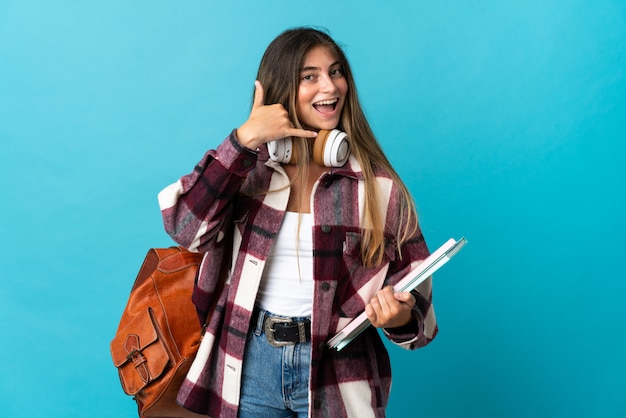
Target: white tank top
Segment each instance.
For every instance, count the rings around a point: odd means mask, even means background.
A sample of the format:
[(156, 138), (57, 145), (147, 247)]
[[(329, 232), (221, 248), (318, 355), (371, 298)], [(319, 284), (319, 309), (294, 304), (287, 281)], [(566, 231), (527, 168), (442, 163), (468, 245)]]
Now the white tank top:
[[(257, 306), (277, 315), (295, 317), (311, 316), (313, 294), (312, 215), (307, 213), (286, 212), (285, 217), (266, 262), (257, 298)], [(298, 230), (298, 220), (300, 216), (300, 226)]]

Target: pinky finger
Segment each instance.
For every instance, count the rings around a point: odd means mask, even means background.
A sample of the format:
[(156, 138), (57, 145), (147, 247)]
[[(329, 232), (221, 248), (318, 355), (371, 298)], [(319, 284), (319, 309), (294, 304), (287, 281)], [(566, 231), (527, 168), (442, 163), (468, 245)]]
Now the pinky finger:
[(295, 128), (290, 130), (290, 132), (288, 136), (296, 137), (309, 138), (313, 138), (317, 137), (318, 133), (314, 131), (305, 130), (301, 129), (295, 129)]

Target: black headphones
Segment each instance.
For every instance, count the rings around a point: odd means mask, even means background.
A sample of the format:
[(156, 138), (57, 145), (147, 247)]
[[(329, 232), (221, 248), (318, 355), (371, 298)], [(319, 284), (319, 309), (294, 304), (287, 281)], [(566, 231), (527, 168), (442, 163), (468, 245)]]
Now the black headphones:
[[(350, 149), (347, 134), (337, 129), (331, 130), (320, 130), (315, 140), (313, 148), (313, 158), (315, 162), (321, 166), (330, 167), (342, 167), (346, 162), (350, 154)], [(274, 161), (287, 164), (296, 164), (298, 161), (297, 149), (292, 148), (292, 139), (290, 137), (272, 141), (267, 144), (270, 158)]]

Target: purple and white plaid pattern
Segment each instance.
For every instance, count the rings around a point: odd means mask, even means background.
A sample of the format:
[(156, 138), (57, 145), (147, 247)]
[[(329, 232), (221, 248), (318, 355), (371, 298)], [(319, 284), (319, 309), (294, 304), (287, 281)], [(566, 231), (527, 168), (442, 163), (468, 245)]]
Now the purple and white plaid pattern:
[[(192, 172), (166, 188), (158, 196), (166, 230), (177, 243), (191, 250), (206, 253), (194, 295), (194, 302), (203, 321), (211, 300), (219, 298), (193, 366), (179, 392), (178, 401), (188, 409), (214, 417), (236, 417), (246, 337), (265, 261), (282, 221), (289, 196), (288, 178), (280, 165), (268, 159), (266, 146), (255, 152), (240, 146), (234, 131), (217, 149), (209, 151)], [(397, 250), (395, 233), (399, 222), (399, 195), (391, 179), (381, 169), (376, 172), (381, 199), (380, 203), (386, 216), (386, 250), (383, 264), (374, 268), (365, 268), (360, 261), (361, 218), (364, 198), (362, 175), (357, 161), (352, 156), (347, 164), (322, 176), (314, 188), (312, 197), (314, 273), (315, 283), (311, 331), (312, 341), (310, 380), (310, 417), (384, 417), (389, 394), (391, 374), (389, 357), (377, 330), (371, 327), (339, 353), (324, 345), (339, 329), (362, 311), (373, 294), (385, 284), (393, 284), (429, 254), (420, 230), (403, 245), (399, 254)], [(384, 334), (398, 346), (409, 349), (425, 346), (436, 336), (437, 326), (432, 305), (431, 282), (429, 278), (415, 292), (414, 324), (401, 329), (385, 330)], [(215, 292), (223, 251), (224, 236), (233, 235), (233, 259), (229, 278), (220, 295)]]

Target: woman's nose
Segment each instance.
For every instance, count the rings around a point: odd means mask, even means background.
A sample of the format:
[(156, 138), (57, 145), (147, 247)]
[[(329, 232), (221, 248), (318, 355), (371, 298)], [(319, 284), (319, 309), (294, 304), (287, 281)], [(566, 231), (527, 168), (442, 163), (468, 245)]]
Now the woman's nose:
[(320, 90), (323, 92), (332, 92), (336, 91), (336, 86), (333, 79), (328, 75), (327, 75), (320, 78)]

